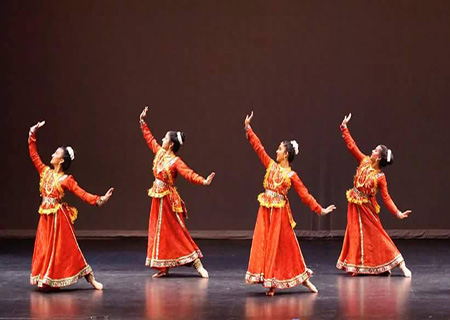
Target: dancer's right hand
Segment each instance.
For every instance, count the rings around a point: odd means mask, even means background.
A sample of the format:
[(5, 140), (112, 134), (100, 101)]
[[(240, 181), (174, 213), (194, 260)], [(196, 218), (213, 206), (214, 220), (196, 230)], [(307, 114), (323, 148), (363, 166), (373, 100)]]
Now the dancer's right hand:
[(351, 118), (352, 114), (350, 113), (346, 116), (344, 116), (344, 118), (341, 124), (341, 126), (346, 127), (347, 127), (347, 125)]
[(142, 120), (146, 117), (148, 110), (148, 106), (146, 106), (143, 110), (140, 115), (140, 121), (144, 121)]
[(38, 122), (37, 123), (37, 124), (31, 127), (30, 128), (30, 133), (34, 133), (40, 128), (45, 125), (45, 119), (44, 121)]
[(336, 207), (333, 203), (333, 205), (330, 205), (326, 208), (322, 208), (321, 215), (325, 215), (332, 212), (332, 211), (336, 209)]
[(249, 126), (253, 117), (253, 110), (250, 115), (251, 116), (247, 115), (246, 114), (245, 122), (244, 120), (245, 127)]

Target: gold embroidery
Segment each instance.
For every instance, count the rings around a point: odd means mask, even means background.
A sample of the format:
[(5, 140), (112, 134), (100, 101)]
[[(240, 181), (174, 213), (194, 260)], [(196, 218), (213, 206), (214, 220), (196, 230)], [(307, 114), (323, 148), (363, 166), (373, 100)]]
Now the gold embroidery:
[(350, 264), (345, 261), (338, 261), (336, 267), (339, 269), (343, 269), (347, 272), (352, 272), (359, 274), (378, 274), (383, 273), (392, 269), (396, 267), (404, 261), (401, 253), (392, 260), (385, 264), (376, 266), (370, 266), (358, 265)]

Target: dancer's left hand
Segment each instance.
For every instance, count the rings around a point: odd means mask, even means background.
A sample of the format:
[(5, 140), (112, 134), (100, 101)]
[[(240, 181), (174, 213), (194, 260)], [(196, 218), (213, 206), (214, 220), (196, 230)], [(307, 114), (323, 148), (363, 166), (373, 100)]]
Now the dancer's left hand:
[(410, 213), (412, 213), (412, 211), (411, 210), (407, 210), (403, 212), (398, 211), (400, 212), (397, 213), (397, 217), (400, 219), (403, 219), (408, 218)]
[(102, 204), (106, 203), (109, 200), (113, 193), (114, 189), (115, 188), (110, 188), (105, 194), (103, 197), (103, 202)]
[(325, 215), (330, 213), (337, 208), (336, 207), (333, 203), (333, 205), (330, 205), (326, 208), (322, 208), (321, 215)]
[(215, 172), (212, 172), (206, 179), (205, 181), (205, 185), (210, 185), (215, 175)]

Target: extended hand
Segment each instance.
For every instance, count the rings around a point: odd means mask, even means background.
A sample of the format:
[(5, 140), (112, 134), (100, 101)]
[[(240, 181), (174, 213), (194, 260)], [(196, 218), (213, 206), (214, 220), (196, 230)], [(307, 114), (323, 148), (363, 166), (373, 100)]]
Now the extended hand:
[(147, 117), (146, 116), (148, 111), (148, 106), (146, 106), (143, 110), (140, 115), (140, 119), (142, 122), (143, 118)]
[(410, 213), (412, 213), (412, 211), (410, 210), (405, 210), (407, 211), (397, 213), (397, 217), (400, 219), (403, 219), (408, 218)]
[(350, 113), (346, 116), (344, 116), (344, 118), (341, 124), (341, 126), (342, 126), (346, 127), (351, 118), (352, 114)]
[(109, 200), (113, 193), (114, 189), (115, 188), (110, 188), (105, 194), (103, 197), (103, 204), (107, 202)]
[(336, 206), (334, 205), (330, 205), (326, 208), (322, 208), (321, 214), (324, 215), (325, 215), (331, 212), (336, 209)]
[(210, 185), (212, 181), (215, 176), (215, 172), (213, 172), (206, 178), (208, 179), (206, 179), (204, 184), (206, 185)]
[(37, 130), (38, 129), (45, 125), (45, 119), (44, 121), (38, 122), (37, 123), (37, 124), (31, 127), (30, 126), (30, 131), (31, 133), (35, 133)]
[(250, 115), (251, 116), (247, 115), (246, 116), (245, 120), (244, 122), (245, 126), (249, 126), (253, 117), (253, 110)]

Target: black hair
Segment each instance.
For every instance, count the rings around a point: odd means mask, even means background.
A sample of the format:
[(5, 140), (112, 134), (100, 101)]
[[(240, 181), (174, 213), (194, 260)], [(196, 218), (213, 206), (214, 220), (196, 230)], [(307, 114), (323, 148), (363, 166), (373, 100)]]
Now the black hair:
[(63, 171), (66, 173), (69, 169), (71, 165), (72, 160), (70, 156), (70, 154), (67, 148), (68, 147), (60, 147), (62, 148), (64, 152), (63, 153), (63, 160), (64, 160), (61, 166)]
[(380, 154), (381, 159), (379, 163), (380, 167), (385, 167), (393, 164), (394, 160), (393, 152), (391, 151), (390, 161), (388, 163), (388, 151), (389, 149), (384, 145), (380, 145), (381, 149)]
[[(176, 131), (169, 131), (169, 138), (173, 145), (172, 151), (176, 154), (179, 150), (181, 146), (181, 144), (178, 139), (178, 132)], [(180, 132), (182, 143), (186, 142), (185, 141), (185, 134), (182, 132)]]
[(283, 143), (285, 147), (287, 152), (288, 152), (288, 162), (290, 163), (294, 160), (295, 156), (295, 150), (290, 140), (284, 140)]

